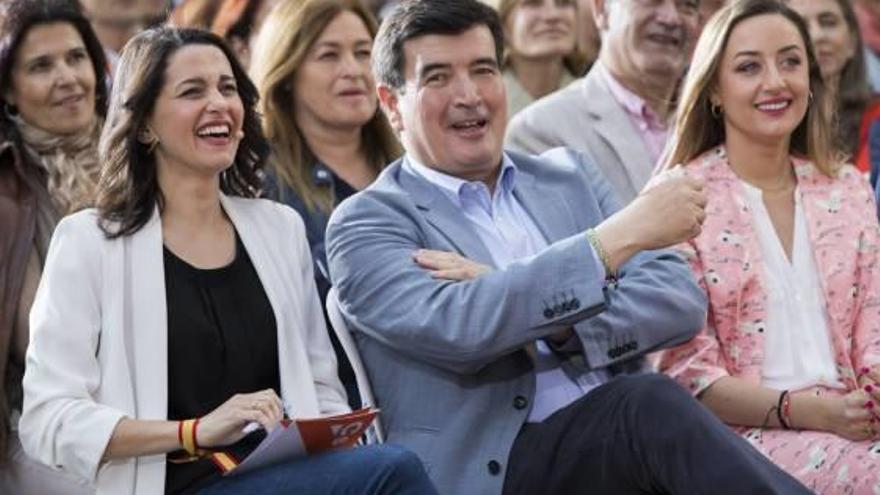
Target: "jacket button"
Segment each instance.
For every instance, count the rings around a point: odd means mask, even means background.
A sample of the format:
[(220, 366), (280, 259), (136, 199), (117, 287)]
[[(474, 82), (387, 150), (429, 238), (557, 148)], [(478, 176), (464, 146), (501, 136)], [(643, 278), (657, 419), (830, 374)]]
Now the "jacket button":
[(549, 319), (553, 318), (555, 314), (553, 310), (554, 309), (548, 308), (545, 309), (543, 313), (545, 317), (545, 318)]
[(513, 406), (514, 404), (515, 409), (520, 410), (525, 409), (528, 405), (528, 400), (527, 398), (523, 396), (519, 395), (514, 398)]
[(487, 466), (488, 470), (491, 475), (497, 475), (501, 472), (501, 467), (500, 463), (495, 460), (492, 460), (488, 462)]

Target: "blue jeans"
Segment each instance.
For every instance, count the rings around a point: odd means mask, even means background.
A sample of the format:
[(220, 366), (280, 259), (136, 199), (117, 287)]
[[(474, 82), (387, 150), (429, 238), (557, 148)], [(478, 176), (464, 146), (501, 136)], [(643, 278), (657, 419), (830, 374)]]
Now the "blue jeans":
[(305, 457), (294, 462), (282, 463), (239, 476), (224, 478), (200, 491), (198, 495), (231, 495), (242, 494), (281, 495), (418, 495), (438, 495), (417, 456), (401, 447), (386, 444), (369, 446)]

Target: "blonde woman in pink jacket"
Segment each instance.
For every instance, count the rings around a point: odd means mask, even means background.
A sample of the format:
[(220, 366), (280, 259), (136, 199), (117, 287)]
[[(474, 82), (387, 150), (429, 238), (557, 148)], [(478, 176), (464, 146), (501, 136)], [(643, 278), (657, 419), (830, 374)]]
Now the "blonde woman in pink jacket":
[(659, 355), (660, 369), (676, 378), (725, 422), (735, 427), (764, 454), (817, 493), (877, 493), (880, 488), (880, 314), (880, 278), (878, 226), (870, 188), (853, 167), (840, 164), (832, 144), (830, 102), (802, 19), (786, 6), (773, 0), (738, 0), (721, 10), (707, 25), (698, 44), (683, 90), (668, 162), (671, 169), (702, 179), (708, 201), (702, 233), (682, 247), (710, 299), (707, 326), (694, 340)]

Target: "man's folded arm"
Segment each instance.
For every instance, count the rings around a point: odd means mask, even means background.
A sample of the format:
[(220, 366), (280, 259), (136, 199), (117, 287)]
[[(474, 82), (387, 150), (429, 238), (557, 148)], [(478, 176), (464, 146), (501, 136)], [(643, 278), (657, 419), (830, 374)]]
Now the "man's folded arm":
[(460, 373), (471, 373), (535, 340), (555, 333), (602, 311), (605, 306), (604, 273), (598, 270), (588, 243), (581, 233), (554, 243), (540, 253), (469, 281), (447, 281), (434, 279), (413, 261), (413, 252), (428, 247), (416, 210), (375, 191), (369, 191), (344, 202), (334, 213), (327, 230), (327, 250), (332, 280), (338, 291), (341, 309), (350, 325), (402, 353)]

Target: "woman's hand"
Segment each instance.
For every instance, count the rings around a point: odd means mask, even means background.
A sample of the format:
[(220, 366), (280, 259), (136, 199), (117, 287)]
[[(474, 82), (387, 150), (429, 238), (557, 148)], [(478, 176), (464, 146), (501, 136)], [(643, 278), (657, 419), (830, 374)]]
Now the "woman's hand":
[(458, 281), (462, 281), (471, 280), (491, 271), (490, 267), (475, 262), (456, 253), (432, 250), (421, 249), (414, 253), (414, 260), (421, 267), (427, 270), (434, 278)]
[(276, 427), (283, 417), (283, 409), (281, 400), (272, 388), (257, 392), (246, 394), (237, 394), (199, 420), (196, 441), (200, 447), (213, 447), (231, 445), (247, 435), (242, 431), (244, 426), (253, 421), (259, 423), (269, 433)]
[(833, 396), (825, 397), (824, 418), (824, 429), (839, 436), (854, 441), (860, 441), (875, 438), (874, 426), (876, 422), (874, 418), (873, 407), (866, 404), (874, 404), (870, 396), (862, 390), (855, 390), (842, 397)]

